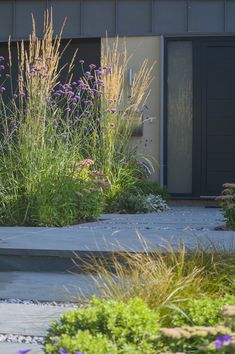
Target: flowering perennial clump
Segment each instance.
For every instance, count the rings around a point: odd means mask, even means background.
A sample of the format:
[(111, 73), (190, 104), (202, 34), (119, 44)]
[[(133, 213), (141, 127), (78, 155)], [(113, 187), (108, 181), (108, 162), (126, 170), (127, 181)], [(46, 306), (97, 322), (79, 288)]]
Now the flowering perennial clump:
[[(42, 39), (37, 38), (34, 20), (32, 33), (27, 46), (22, 42), (18, 45), (18, 83), (10, 82), (12, 69), (11, 54), (8, 61), (0, 55), (0, 122), (1, 128), (0, 151), (0, 196), (2, 202), (0, 206), (0, 225), (33, 225), (60, 226), (77, 223), (81, 220), (96, 219), (110, 200), (130, 186), (137, 185), (141, 178), (141, 166), (137, 164), (138, 158), (137, 147), (130, 144), (134, 123), (133, 116), (138, 112), (141, 121), (144, 106), (152, 78), (152, 69), (145, 60), (137, 75), (130, 92), (126, 94), (124, 89), (127, 64), (126, 50), (120, 51), (117, 45), (111, 52), (109, 47), (102, 53), (101, 64), (86, 63), (84, 59), (78, 59), (76, 51), (69, 64), (61, 69), (61, 35), (55, 37), (53, 33), (52, 18), (51, 14), (45, 13), (44, 34)], [(61, 80), (61, 72), (66, 69), (66, 81)], [(80, 64), (80, 74), (74, 69), (78, 60)], [(146, 159), (152, 172), (151, 159)], [(13, 92), (9, 97), (10, 86)]]

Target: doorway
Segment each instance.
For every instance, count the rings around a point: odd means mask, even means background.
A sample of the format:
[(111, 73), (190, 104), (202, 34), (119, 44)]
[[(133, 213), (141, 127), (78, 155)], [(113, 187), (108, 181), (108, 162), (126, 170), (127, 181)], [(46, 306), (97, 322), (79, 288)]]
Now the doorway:
[(165, 114), (166, 119), (165, 124), (165, 182), (171, 194), (177, 196), (189, 196), (198, 198), (202, 196), (214, 196), (220, 194), (223, 182), (235, 182), (235, 39), (226, 37), (200, 37), (202, 38), (166, 39), (166, 51)]

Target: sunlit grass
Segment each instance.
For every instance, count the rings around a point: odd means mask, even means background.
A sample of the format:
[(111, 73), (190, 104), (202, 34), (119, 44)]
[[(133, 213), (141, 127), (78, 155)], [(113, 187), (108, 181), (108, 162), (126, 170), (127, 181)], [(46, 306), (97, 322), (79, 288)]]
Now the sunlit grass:
[(189, 303), (191, 299), (205, 296), (214, 297), (219, 297), (225, 294), (234, 292), (235, 286), (234, 278), (235, 270), (235, 255), (216, 248), (205, 249), (199, 245), (193, 250), (188, 250), (183, 244), (176, 249), (169, 244), (163, 248), (153, 251), (141, 237), (143, 248), (143, 252), (128, 251), (122, 252), (118, 255), (113, 255), (110, 260), (105, 257), (101, 258), (92, 258), (82, 267), (90, 276), (101, 297), (108, 299), (122, 300), (126, 301), (131, 298), (137, 296), (145, 300), (150, 307), (160, 312), (162, 325), (166, 326), (171, 325), (171, 316), (176, 311), (183, 311), (184, 307)]

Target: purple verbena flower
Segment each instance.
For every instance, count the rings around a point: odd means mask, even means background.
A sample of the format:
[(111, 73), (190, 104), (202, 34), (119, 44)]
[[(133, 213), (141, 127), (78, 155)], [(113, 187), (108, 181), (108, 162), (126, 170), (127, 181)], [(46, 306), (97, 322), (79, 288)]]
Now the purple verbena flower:
[(219, 335), (216, 339), (215, 344), (215, 348), (218, 349), (222, 349), (223, 346), (227, 346), (227, 345), (231, 344), (232, 341), (232, 337), (229, 335)]
[(72, 88), (71, 84), (65, 84), (61, 87), (64, 89), (71, 89)]
[(116, 113), (118, 111), (114, 108), (110, 109), (108, 109), (107, 112), (112, 113)]
[(79, 89), (84, 90), (86, 90), (86, 86), (83, 82), (83, 84), (79, 84)]
[(106, 70), (108, 73), (112, 73), (112, 67), (110, 66), (108, 66), (107, 65)]
[(0, 61), (3, 61), (4, 59), (4, 57), (2, 56), (0, 56)]
[(103, 75), (103, 71), (101, 70), (97, 70), (96, 73), (97, 76), (102, 76)]
[(6, 90), (5, 87), (1, 86), (0, 87), (0, 94), (1, 94)]
[(104, 85), (104, 81), (100, 79), (97, 79), (95, 82), (95, 84), (102, 85)]
[(83, 65), (85, 61), (84, 60), (80, 60), (79, 62), (82, 66)]
[(100, 92), (96, 89), (92, 88), (91, 91), (91, 92), (95, 94), (96, 94)]
[(68, 96), (73, 97), (75, 95), (73, 91), (67, 91), (66, 93)]
[(6, 76), (5, 74), (6, 78), (10, 78), (11, 77), (10, 74), (6, 74)]
[(60, 349), (59, 354), (70, 354), (64, 349)]
[(16, 353), (19, 354), (26, 354), (32, 351), (30, 350), (32, 349), (24, 349), (20, 350)]
[(85, 100), (84, 103), (88, 105), (92, 104), (92, 101), (90, 100)]
[(0, 70), (4, 70), (5, 68), (5, 66), (4, 65), (0, 65)]
[(95, 69), (96, 67), (96, 65), (95, 64), (91, 64), (89, 65), (90, 69)]

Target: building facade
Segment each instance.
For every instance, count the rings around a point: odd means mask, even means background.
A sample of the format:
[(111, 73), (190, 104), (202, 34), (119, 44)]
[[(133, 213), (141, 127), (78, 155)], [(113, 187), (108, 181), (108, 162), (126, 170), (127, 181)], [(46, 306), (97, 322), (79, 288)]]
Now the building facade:
[(52, 8), (55, 32), (59, 32), (65, 18), (67, 18), (63, 34), (64, 43), (72, 38), (66, 60), (76, 47), (79, 51), (79, 57), (84, 59), (89, 63), (99, 63), (101, 50), (108, 35), (110, 42), (119, 34), (121, 43), (125, 37), (128, 53), (134, 53), (129, 63), (129, 68), (136, 72), (146, 56), (150, 62), (157, 62), (148, 103), (148, 116), (144, 123), (142, 136), (136, 139), (139, 146), (153, 156), (156, 161), (156, 171), (153, 177), (166, 186), (172, 195), (197, 198), (217, 195), (220, 191), (223, 182), (235, 182), (235, 0), (27, 0), (0, 0), (0, 54), (6, 52), (9, 35), (13, 42), (28, 38), (32, 28), (31, 13), (36, 21), (38, 33), (42, 33), (44, 10)]

